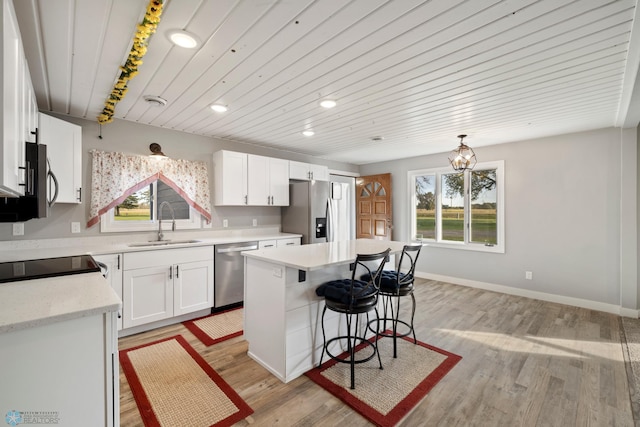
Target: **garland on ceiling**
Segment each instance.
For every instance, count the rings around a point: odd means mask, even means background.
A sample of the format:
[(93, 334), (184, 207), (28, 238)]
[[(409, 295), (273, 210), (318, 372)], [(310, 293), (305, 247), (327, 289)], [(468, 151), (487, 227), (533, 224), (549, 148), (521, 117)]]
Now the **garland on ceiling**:
[(137, 30), (134, 36), (132, 48), (124, 65), (120, 67), (120, 75), (105, 103), (104, 109), (97, 119), (100, 124), (104, 124), (112, 122), (116, 104), (123, 99), (128, 90), (127, 85), (129, 80), (138, 75), (138, 66), (143, 63), (142, 59), (146, 53), (149, 38), (155, 32), (160, 20), (163, 8), (163, 0), (151, 0), (148, 5), (145, 15), (141, 23), (137, 25)]

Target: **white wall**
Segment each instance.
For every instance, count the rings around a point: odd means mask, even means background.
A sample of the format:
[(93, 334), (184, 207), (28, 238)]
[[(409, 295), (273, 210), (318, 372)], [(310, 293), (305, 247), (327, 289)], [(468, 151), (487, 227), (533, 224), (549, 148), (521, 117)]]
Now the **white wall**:
[[(477, 161), (505, 160), (505, 219), (506, 253), (498, 254), (428, 247), (422, 251), (417, 270), (425, 274), (454, 278), (461, 283), (477, 283), (509, 288), (513, 293), (533, 295), (537, 293), (561, 296), (572, 302), (583, 300), (594, 302), (605, 308), (621, 306), (621, 235), (621, 167), (622, 143), (621, 130), (612, 128), (600, 130), (476, 148)], [(361, 166), (361, 175), (391, 172), (393, 192), (394, 240), (409, 240), (409, 217), (407, 171), (448, 165), (447, 153)], [(637, 298), (634, 292), (632, 301), (625, 304), (629, 308), (637, 308)], [(525, 280), (525, 271), (533, 271), (533, 280)], [(637, 219), (637, 212), (633, 212), (633, 230)], [(632, 267), (637, 271), (637, 252)], [(456, 144), (452, 138), (452, 150)]]
[[(337, 162), (333, 162), (283, 151), (263, 148), (252, 145), (210, 138), (121, 120), (102, 126), (102, 139), (99, 139), (100, 130), (98, 122), (52, 114), (64, 120), (82, 125), (83, 149), (83, 189), (84, 201), (82, 205), (57, 204), (53, 206), (49, 217), (42, 219), (35, 219), (25, 222), (25, 236), (12, 236), (12, 223), (0, 223), (0, 240), (16, 240), (95, 236), (99, 235), (100, 226), (96, 225), (87, 230), (86, 225), (89, 214), (89, 201), (91, 182), (91, 159), (90, 150), (118, 151), (135, 154), (149, 154), (149, 144), (155, 142), (161, 145), (164, 153), (170, 157), (175, 158), (206, 161), (209, 167), (212, 202), (213, 198), (213, 152), (224, 149), (325, 165), (332, 169), (354, 172), (358, 171), (358, 166)], [(230, 228), (247, 228), (252, 226), (252, 219), (257, 218), (259, 226), (280, 226), (280, 207), (219, 207), (213, 206), (212, 225), (213, 229), (222, 228), (222, 219), (227, 217)], [(70, 234), (71, 222), (81, 222), (81, 234)]]

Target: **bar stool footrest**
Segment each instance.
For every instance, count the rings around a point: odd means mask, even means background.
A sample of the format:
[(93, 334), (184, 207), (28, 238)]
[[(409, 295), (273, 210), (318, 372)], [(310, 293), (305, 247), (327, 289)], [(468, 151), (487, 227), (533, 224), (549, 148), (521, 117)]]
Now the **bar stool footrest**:
[(353, 361), (354, 364), (358, 364), (367, 362), (377, 355), (377, 346), (373, 343), (367, 339), (360, 337), (338, 336), (339, 337), (334, 337), (328, 340), (325, 347), (325, 351), (330, 358), (338, 362), (345, 363), (351, 363), (349, 356), (349, 350), (344, 350), (342, 354), (346, 353), (348, 357), (344, 358), (332, 354), (329, 348), (330, 344), (335, 341), (351, 339), (349, 340), (356, 340), (359, 344), (355, 346), (357, 347), (360, 345), (365, 344), (365, 346), (359, 349), (356, 349), (356, 352), (361, 351), (365, 347), (369, 346), (373, 350), (371, 354), (366, 357), (361, 359), (357, 359)]

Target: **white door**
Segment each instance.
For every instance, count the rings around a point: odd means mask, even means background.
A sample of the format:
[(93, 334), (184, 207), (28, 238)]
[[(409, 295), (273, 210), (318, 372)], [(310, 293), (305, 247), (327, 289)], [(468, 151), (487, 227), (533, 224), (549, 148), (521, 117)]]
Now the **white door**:
[[(122, 259), (122, 254), (106, 254), (104, 255), (93, 255), (93, 258), (97, 261), (105, 264), (108, 268), (108, 272), (106, 279), (122, 301), (123, 297), (123, 282)], [(117, 320), (117, 329), (121, 330), (123, 326), (122, 312), (121, 308)]]
[(213, 307), (214, 299), (214, 290), (213, 286), (214, 270), (213, 261), (201, 261), (195, 262), (179, 264), (175, 266), (174, 283), (174, 301), (173, 314), (176, 316), (204, 309)]
[(172, 317), (173, 313), (173, 266), (169, 267), (159, 266), (125, 271), (123, 278), (123, 301), (124, 305), (123, 322), (123, 327), (128, 328)]
[[(248, 205), (261, 206), (270, 205), (271, 195), (269, 185), (269, 158), (261, 156), (252, 155), (248, 155), (248, 165), (247, 169), (248, 173)], [(288, 169), (287, 171), (287, 180), (288, 178)]]
[(289, 206), (289, 160), (270, 158), (269, 165), (269, 184), (271, 199), (271, 205), (280, 206)]
[(47, 156), (50, 162), (51, 170), (57, 178), (58, 184), (58, 192), (57, 203), (81, 203), (82, 199), (81, 169), (82, 165), (82, 127), (42, 113), (39, 116), (39, 125), (40, 143), (47, 145)]
[(221, 151), (215, 153), (214, 157), (215, 165), (215, 169), (214, 173), (215, 177), (214, 185), (215, 189), (215, 205), (247, 205), (247, 154), (230, 151)]

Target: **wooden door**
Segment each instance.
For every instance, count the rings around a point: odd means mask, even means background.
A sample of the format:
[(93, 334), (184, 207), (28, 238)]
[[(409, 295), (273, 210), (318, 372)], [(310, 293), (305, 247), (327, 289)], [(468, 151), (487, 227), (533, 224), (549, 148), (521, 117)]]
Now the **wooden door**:
[(392, 209), (391, 202), (392, 198), (391, 179), (391, 174), (384, 174), (360, 177), (356, 179), (356, 238), (362, 238), (388, 240), (392, 240)]

